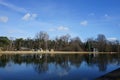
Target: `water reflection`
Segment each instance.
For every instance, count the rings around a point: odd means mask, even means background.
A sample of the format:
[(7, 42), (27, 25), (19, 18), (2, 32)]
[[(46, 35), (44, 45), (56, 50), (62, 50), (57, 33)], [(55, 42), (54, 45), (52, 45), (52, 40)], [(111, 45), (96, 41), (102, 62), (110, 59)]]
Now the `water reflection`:
[(95, 65), (96, 66), (98, 67), (100, 71), (105, 71), (107, 69), (107, 65), (112, 63), (116, 63), (116, 65), (120, 65), (120, 54), (74, 54), (76, 55), (72, 54), (71, 55), (67, 54), (51, 54), (53, 55), (47, 54), (34, 54), (30, 55), (24, 54), (25, 55), (21, 54), (23, 55), (16, 54), (12, 55), (6, 55), (4, 54), (0, 56), (0, 67), (5, 67), (9, 61), (13, 61), (15, 64), (19, 64), (19, 65), (23, 63), (30, 64), (32, 64), (36, 71), (40, 73), (43, 72), (47, 71), (48, 69), (48, 65), (49, 63), (53, 63), (57, 66), (58, 65), (63, 68), (67, 70), (69, 70), (71, 65), (77, 67), (75, 68), (79, 68), (81, 64), (83, 61), (87, 63), (87, 66), (91, 67)]
[(83, 66), (83, 63), (85, 63), (84, 67), (86, 66), (90, 68), (92, 68), (96, 67), (102, 72), (106, 71), (109, 66), (107, 65), (111, 64), (118, 65), (119, 67), (120, 63), (120, 54), (63, 54), (65, 55), (61, 54), (30, 54), (32, 55), (27, 54), (23, 54), (21, 55), (17, 54), (9, 55), (4, 54), (0, 56), (0, 68), (4, 68), (12, 62), (13, 64), (17, 64), (21, 65), (23, 63), (27, 65), (32, 65), (32, 66), (34, 70), (35, 71), (39, 74), (41, 74), (45, 73), (57, 75), (56, 72), (60, 76), (68, 75), (68, 73), (71, 69), (75, 68), (78, 69)]

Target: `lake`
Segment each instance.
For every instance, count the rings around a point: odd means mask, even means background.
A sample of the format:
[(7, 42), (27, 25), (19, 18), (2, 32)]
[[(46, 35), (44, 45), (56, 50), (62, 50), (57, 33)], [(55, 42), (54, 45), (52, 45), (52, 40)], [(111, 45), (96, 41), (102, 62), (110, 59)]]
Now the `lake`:
[(9, 54), (4, 54), (0, 55), (0, 80), (93, 80), (103, 75), (116, 69), (120, 67), (120, 53), (116, 54), (30, 54), (13, 54), (7, 55)]

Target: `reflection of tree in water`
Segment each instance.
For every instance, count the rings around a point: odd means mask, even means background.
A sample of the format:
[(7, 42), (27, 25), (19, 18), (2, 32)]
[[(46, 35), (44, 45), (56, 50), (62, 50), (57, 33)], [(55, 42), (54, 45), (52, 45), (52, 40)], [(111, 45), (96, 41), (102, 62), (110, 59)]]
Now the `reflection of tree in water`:
[(98, 66), (99, 70), (101, 71), (105, 71), (107, 67), (108, 63), (108, 62), (107, 58), (105, 54), (96, 54), (98, 55), (94, 54), (90, 54), (88, 55), (84, 55), (84, 59), (88, 66), (93, 67), (94, 66)]
[(16, 54), (18, 55), (14, 55), (13, 60), (15, 64), (20, 64), (18, 65), (22, 64), (23, 60), (24, 59), (20, 56), (22, 55), (20, 55)]
[(70, 69), (69, 59), (69, 55), (59, 55), (61, 54), (55, 56), (55, 64), (57, 69), (57, 66), (60, 66), (61, 68), (66, 70), (67, 71), (71, 70)]
[(81, 63), (83, 60), (82, 61), (83, 57), (84, 56), (77, 54), (73, 55), (71, 55), (69, 60), (71, 64), (72, 65), (76, 66), (78, 69), (80, 67)]
[(96, 62), (97, 60), (97, 66), (98, 66), (100, 71), (106, 71), (108, 63), (108, 60), (106, 54), (102, 55), (104, 54), (102, 54), (98, 56)]
[[(47, 55), (45, 54), (43, 58), (42, 56), (42, 59), (37, 62), (33, 63), (33, 67), (37, 73), (38, 71), (39, 75), (41, 73), (48, 71), (48, 64), (47, 59)], [(39, 54), (38, 56), (40, 56)]]
[(117, 56), (118, 60), (118, 63), (116, 64), (120, 65), (120, 54), (119, 52)]
[[(110, 54), (113, 56), (109, 56), (109, 59), (112, 59), (108, 61), (110, 61), (110, 63), (117, 63), (115, 64), (120, 65), (120, 53), (116, 54)], [(116, 59), (117, 59), (117, 60), (116, 61)]]
[(5, 67), (8, 61), (9, 61), (6, 55), (2, 55), (0, 58), (0, 67)]
[(117, 63), (119, 63), (119, 59), (117, 54), (91, 54), (87, 55), (84, 55), (84, 59), (88, 66), (92, 67), (93, 66), (97, 66), (99, 69), (99, 71), (106, 71), (107, 67), (108, 64)]
[(34, 68), (36, 72), (41, 73), (46, 72), (48, 69), (48, 64), (46, 62), (42, 62), (44, 63), (33, 64), (33, 68)]
[[(107, 65), (110, 64), (115, 64), (116, 62), (116, 65), (120, 65), (120, 54), (88, 54), (90, 55), (86, 54), (74, 54), (76, 55), (72, 54), (57, 54), (50, 56), (52, 55), (47, 54), (36, 54), (28, 55), (30, 54), (22, 55), (15, 54), (13, 55), (1, 55), (0, 58), (0, 67), (4, 67), (11, 61), (15, 64), (20, 64), (25, 63), (26, 65), (28, 64), (32, 64), (34, 69), (35, 69), (36, 72), (41, 73), (48, 71), (49, 67), (48, 65), (51, 63), (56, 67), (57, 70), (58, 66), (62, 69), (67, 72), (71, 69), (72, 66), (76, 66), (78, 69), (81, 65), (81, 64), (83, 61), (86, 62), (88, 67), (98, 66), (96, 67), (98, 67), (100, 71), (105, 71), (107, 69)], [(42, 57), (40, 56), (42, 55)]]
[(100, 71), (105, 71), (107, 69), (107, 65), (110, 64), (119, 63), (119, 61), (118, 54), (99, 54), (99, 57), (98, 55), (96, 62), (97, 60), (96, 64), (97, 62), (97, 66), (98, 66)]
[(94, 58), (96, 58), (92, 55), (94, 54), (90, 54), (86, 55), (87, 54), (83, 55), (84, 58), (83, 59), (87, 64), (89, 66), (94, 66), (95, 62)]

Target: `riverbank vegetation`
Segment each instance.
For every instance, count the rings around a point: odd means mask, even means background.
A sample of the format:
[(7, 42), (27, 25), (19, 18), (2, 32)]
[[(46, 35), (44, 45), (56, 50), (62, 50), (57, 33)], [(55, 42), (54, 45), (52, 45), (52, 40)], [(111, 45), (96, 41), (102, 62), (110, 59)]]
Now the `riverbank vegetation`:
[(21, 38), (17, 38), (13, 40), (14, 39), (9, 39), (8, 37), (4, 36), (0, 36), (0, 50), (7, 51), (5, 50), (10, 51), (15, 51), (19, 50), (17, 51), (24, 50), (38, 50), (42, 49), (44, 50), (48, 50), (52, 49), (56, 51), (91, 51), (108, 52), (120, 52), (120, 41), (118, 40), (110, 41), (106, 39), (105, 35), (101, 34), (98, 34), (98, 35), (96, 39), (90, 38), (89, 38), (85, 41), (83, 43), (79, 37), (70, 38), (72, 37), (68, 34), (58, 37), (56, 37), (56, 38), (52, 40), (53, 39), (49, 39), (49, 35), (45, 32), (41, 31), (42, 32), (37, 33), (33, 39), (29, 38), (25, 39)]

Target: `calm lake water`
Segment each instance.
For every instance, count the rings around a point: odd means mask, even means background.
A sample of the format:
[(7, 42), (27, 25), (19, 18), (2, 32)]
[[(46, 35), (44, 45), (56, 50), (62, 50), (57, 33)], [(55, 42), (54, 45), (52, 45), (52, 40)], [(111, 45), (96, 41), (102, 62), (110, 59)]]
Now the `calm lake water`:
[(44, 54), (22, 55), (15, 54), (13, 55), (0, 55), (0, 80), (92, 80), (105, 74), (120, 67), (120, 53), (118, 54), (56, 54), (52, 55), (48, 54)]

